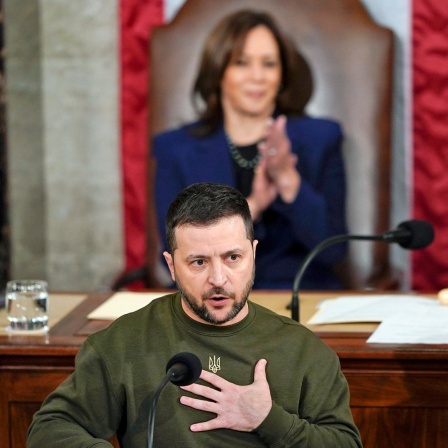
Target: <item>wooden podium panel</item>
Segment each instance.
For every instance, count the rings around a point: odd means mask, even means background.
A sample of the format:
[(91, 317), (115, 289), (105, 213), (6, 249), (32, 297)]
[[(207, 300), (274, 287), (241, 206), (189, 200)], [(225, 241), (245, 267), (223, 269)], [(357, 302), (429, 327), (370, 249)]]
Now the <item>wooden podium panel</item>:
[[(338, 355), (350, 388), (352, 413), (360, 432), (365, 448), (391, 447), (446, 448), (448, 439), (448, 345), (366, 344), (367, 339), (377, 326), (373, 324), (350, 325), (322, 325), (310, 327), (328, 345), (333, 348)], [(96, 293), (90, 295), (52, 327), (48, 335), (27, 337), (0, 335), (0, 419), (2, 426), (0, 433), (0, 448), (26, 447), (26, 433), (34, 413), (48, 394), (52, 391), (73, 371), (75, 355), (86, 336), (109, 325), (108, 321), (89, 321), (86, 316), (108, 298), (109, 294)], [(281, 314), (290, 315), (286, 307), (290, 299), (289, 292), (258, 292), (251, 293), (251, 300), (261, 304)], [(316, 305), (323, 295), (316, 293), (303, 294), (301, 300), (303, 322), (313, 314)]]
[[(15, 368), (8, 371), (3, 371), (3, 365), (0, 374), (0, 382), (2, 390), (0, 417), (3, 421), (2, 426), (2, 432), (3, 436), (0, 436), (0, 446), (5, 447), (18, 448), (22, 448), (26, 447), (26, 434), (34, 413), (38, 410), (41, 404), (48, 394), (51, 387), (60, 384), (71, 372), (74, 368), (66, 368), (55, 372), (47, 369), (43, 370)], [(5, 437), (9, 434), (8, 438)]]

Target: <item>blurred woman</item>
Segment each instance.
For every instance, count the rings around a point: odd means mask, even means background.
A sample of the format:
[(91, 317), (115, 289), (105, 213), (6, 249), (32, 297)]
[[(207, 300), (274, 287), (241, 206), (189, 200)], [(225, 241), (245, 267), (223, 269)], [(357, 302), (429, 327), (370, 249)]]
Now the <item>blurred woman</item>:
[[(156, 160), (156, 176), (155, 195), (160, 234), (164, 235), (164, 218), (169, 205), (178, 192), (190, 184), (204, 181), (233, 185), (246, 196), (254, 222), (256, 238), (259, 242), (256, 255), (256, 278), (254, 287), (261, 289), (290, 289), (300, 263), (313, 247), (326, 238), (346, 232), (345, 213), (345, 178), (341, 151), (342, 133), (339, 125), (333, 121), (308, 117), (304, 113), (305, 106), (311, 96), (312, 82), (310, 70), (304, 59), (268, 13), (244, 10), (225, 17), (215, 28), (206, 40), (193, 92), (198, 112), (198, 121), (154, 136), (153, 153)], [(334, 264), (343, 257), (346, 250), (346, 245), (337, 245), (328, 249), (311, 263), (301, 285), (302, 289), (339, 289), (341, 284), (333, 271)]]

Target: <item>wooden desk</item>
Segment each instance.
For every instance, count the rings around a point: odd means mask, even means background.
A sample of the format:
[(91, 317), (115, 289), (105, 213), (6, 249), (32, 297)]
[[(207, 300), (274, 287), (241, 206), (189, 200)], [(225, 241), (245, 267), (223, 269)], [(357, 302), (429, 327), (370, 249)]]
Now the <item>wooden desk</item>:
[[(339, 356), (343, 370), (350, 387), (352, 412), (361, 434), (365, 448), (389, 447), (446, 448), (448, 439), (448, 345), (413, 345), (367, 344), (366, 339), (377, 326), (373, 324), (350, 325), (310, 326)], [(0, 333), (0, 418), (2, 429), (0, 433), (0, 447), (22, 448), (26, 446), (26, 432), (33, 414), (47, 395), (73, 371), (75, 355), (88, 334), (105, 327), (109, 323), (101, 321), (88, 321), (86, 316), (107, 298), (108, 294), (95, 293), (85, 298), (81, 295), (52, 296), (52, 326), (48, 335), (27, 337), (21, 336), (10, 337)], [(290, 293), (274, 292), (257, 292), (252, 294), (251, 299), (283, 315), (291, 315), (286, 306), (290, 300)], [(323, 298), (342, 294), (316, 293), (302, 293), (301, 298), (301, 313), (304, 323), (314, 312), (317, 302)], [(5, 313), (3, 309), (0, 313), (0, 326), (5, 326)], [(71, 313), (64, 316), (66, 310), (72, 309)]]

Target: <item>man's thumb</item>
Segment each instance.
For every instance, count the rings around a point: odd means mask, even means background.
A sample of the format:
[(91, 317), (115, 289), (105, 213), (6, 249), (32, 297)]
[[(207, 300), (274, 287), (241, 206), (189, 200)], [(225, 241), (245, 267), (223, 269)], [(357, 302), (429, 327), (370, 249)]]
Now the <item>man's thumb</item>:
[(254, 382), (259, 381), (261, 380), (266, 381), (266, 369), (267, 361), (264, 359), (260, 359), (257, 363), (255, 367), (254, 374)]

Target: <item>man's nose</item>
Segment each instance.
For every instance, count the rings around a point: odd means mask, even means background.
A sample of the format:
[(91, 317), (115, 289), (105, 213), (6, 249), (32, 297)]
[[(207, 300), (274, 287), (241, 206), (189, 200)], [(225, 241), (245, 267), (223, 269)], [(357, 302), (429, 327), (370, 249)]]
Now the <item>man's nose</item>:
[(212, 262), (211, 264), (210, 262), (209, 279), (209, 283), (215, 286), (222, 286), (226, 283), (227, 279), (225, 268), (222, 262)]

